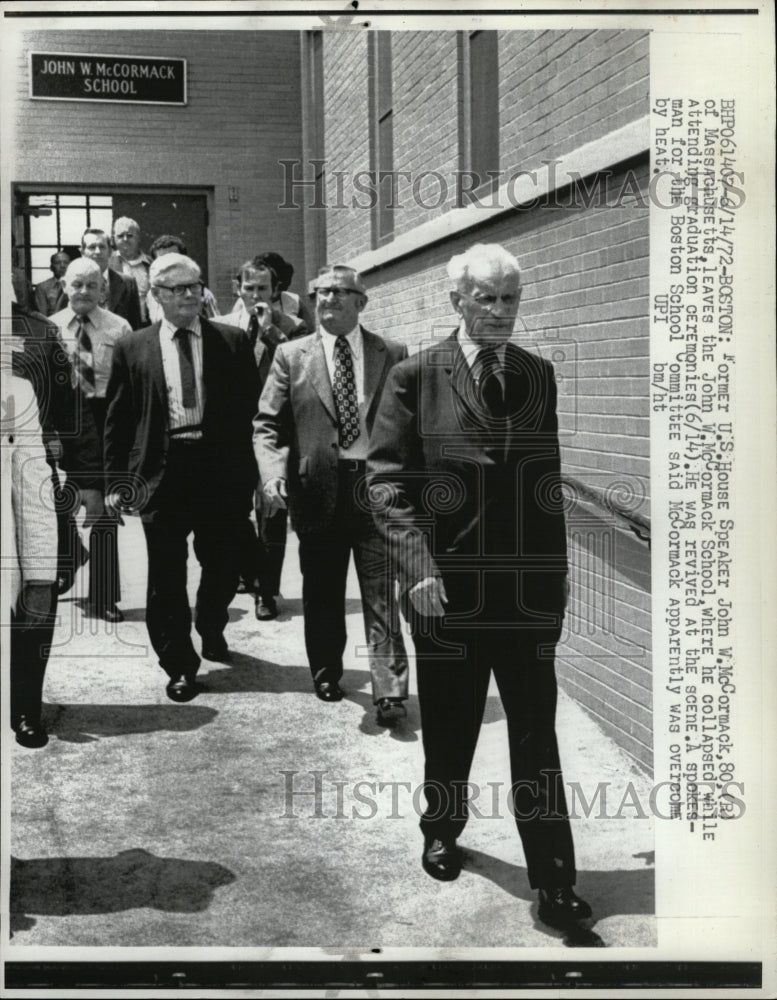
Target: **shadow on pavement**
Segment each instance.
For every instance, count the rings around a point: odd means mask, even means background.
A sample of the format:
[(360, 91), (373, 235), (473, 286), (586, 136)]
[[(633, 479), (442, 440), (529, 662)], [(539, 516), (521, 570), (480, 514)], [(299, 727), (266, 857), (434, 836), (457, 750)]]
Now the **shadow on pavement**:
[(192, 731), (212, 722), (218, 714), (217, 710), (209, 707), (184, 705), (150, 705), (74, 704), (68, 705), (49, 706), (46, 715), (47, 727), (51, 735), (55, 735), (61, 741), (79, 743), (94, 742), (97, 738), (149, 733), (161, 731), (180, 732)]
[(217, 888), (235, 882), (235, 876), (228, 868), (214, 862), (158, 857), (141, 848), (124, 850), (113, 857), (40, 858), (24, 860), (11, 857), (10, 897), (11, 931), (28, 930), (35, 923), (27, 914), (59, 916), (115, 913), (130, 909), (147, 907), (166, 912), (193, 913), (207, 909)]
[[(303, 607), (301, 599), (288, 599), (280, 598), (278, 602), (278, 615), (276, 620), (279, 622), (284, 622), (294, 618), (303, 616)], [(362, 602), (358, 599), (350, 598), (345, 601), (345, 614), (349, 615), (355, 614), (362, 615)]]
[(550, 928), (539, 920), (537, 914), (537, 893), (529, 885), (526, 869), (473, 849), (463, 848), (464, 869), (488, 879), (512, 896), (533, 903), (531, 912), (536, 928), (552, 936), (565, 936), (564, 944), (571, 947), (603, 947), (605, 943), (590, 928), (598, 921), (614, 915), (653, 915), (655, 911), (654, 869), (650, 867), (624, 870), (578, 870), (578, 880), (575, 889), (592, 907), (594, 917), (565, 932)]

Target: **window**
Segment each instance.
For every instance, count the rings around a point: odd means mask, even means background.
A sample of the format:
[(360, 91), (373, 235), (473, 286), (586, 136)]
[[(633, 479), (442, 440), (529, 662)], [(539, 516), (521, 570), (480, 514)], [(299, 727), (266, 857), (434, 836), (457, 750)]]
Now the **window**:
[(461, 168), (476, 175), (472, 180), (471, 189), (483, 195), (498, 183), (497, 177), (500, 166), (499, 135), (499, 97), (498, 32), (479, 30), (466, 33), (460, 41), (460, 73), (461, 89), (460, 152)]
[(62, 193), (42, 194), (27, 194), (21, 212), (24, 219), (24, 242), (19, 248), (25, 261), (25, 269), (33, 285), (51, 277), (50, 256), (62, 248), (73, 254), (74, 248), (80, 248), (81, 236), (86, 228), (104, 229), (110, 235), (113, 216), (113, 199), (111, 195), (99, 194), (70, 194)]
[(377, 203), (373, 212), (373, 245), (379, 246), (393, 239), (395, 203), (394, 198), (394, 185), (392, 175), (394, 162), (393, 131), (392, 47), (390, 31), (378, 30), (370, 34), (370, 86), (371, 168), (376, 174)]

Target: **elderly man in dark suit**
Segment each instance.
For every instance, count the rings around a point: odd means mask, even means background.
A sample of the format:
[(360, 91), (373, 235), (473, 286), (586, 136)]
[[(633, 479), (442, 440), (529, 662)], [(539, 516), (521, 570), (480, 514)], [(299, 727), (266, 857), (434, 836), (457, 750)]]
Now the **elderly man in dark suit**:
[(451, 303), (460, 320), (458, 330), (392, 369), (373, 428), (368, 465), (376, 519), (390, 544), (416, 647), (424, 752), (427, 808), (421, 820), (424, 870), (439, 881), (458, 877), (462, 860), (455, 843), (467, 820), (467, 783), (493, 672), (507, 717), (512, 777), (511, 802), (524, 849), (530, 884), (540, 892), (539, 918), (561, 928), (591, 915), (590, 906), (574, 894), (575, 862), (555, 730), (556, 687), (554, 655), (564, 616), (567, 571), (565, 526), (561, 501), (555, 382), (551, 364), (510, 342), (521, 294), (519, 262), (500, 245), (476, 245), (450, 261)]
[[(104, 285), (100, 306), (126, 320), (134, 331), (142, 325), (140, 302), (138, 289), (134, 279), (121, 274), (109, 267), (111, 252), (110, 237), (103, 230), (89, 228), (83, 233), (81, 243), (81, 256), (97, 262), (102, 274)], [(69, 303), (64, 289), (57, 302), (54, 312), (58, 312), (66, 308)]]
[(372, 693), (379, 724), (392, 725), (406, 714), (407, 663), (384, 545), (362, 496), (368, 439), (385, 380), (393, 364), (406, 356), (406, 347), (381, 338), (359, 326), (359, 316), (368, 299), (360, 274), (345, 265), (326, 268), (316, 279), (319, 331), (277, 346), (255, 421), (255, 448), (265, 495), (272, 506), (289, 506), (292, 524), (298, 535), (302, 573), (306, 648), (317, 697), (326, 702), (341, 701), (342, 659), (346, 644), (345, 591), (348, 566), (353, 551), (360, 586), (372, 681)]
[(163, 320), (127, 336), (116, 344), (107, 395), (108, 409), (105, 427), (105, 462), (109, 482), (106, 507), (141, 513), (146, 539), (149, 563), (146, 619), (150, 640), (169, 679), (167, 694), (173, 701), (188, 701), (197, 695), (195, 678), (200, 662), (190, 636), (191, 618), (187, 594), (187, 537), (193, 532), (194, 550), (202, 568), (196, 608), (196, 628), (202, 639), (202, 656), (210, 660), (228, 660), (229, 650), (223, 634), (228, 618), (228, 606), (236, 590), (239, 540), (250, 506), (257, 473), (251, 445), (251, 422), (258, 394), (257, 369), (248, 339), (242, 331), (201, 318), (202, 286), (200, 269), (192, 259), (172, 252), (152, 262), (149, 274), (152, 293), (164, 312)]

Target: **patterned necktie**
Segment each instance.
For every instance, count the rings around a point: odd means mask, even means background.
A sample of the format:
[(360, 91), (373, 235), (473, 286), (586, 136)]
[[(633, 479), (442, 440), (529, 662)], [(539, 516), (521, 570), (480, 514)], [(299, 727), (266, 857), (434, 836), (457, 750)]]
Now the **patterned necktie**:
[(494, 347), (486, 347), (479, 350), (477, 356), (479, 388), (480, 399), (484, 407), (494, 416), (504, 416), (504, 396), (503, 387), (499, 377), (502, 367)]
[(83, 316), (79, 318), (79, 323), (76, 335), (76, 345), (72, 358), (74, 385), (79, 388), (86, 397), (94, 397), (96, 390), (95, 373), (93, 364), (93, 347), (91, 338), (87, 330), (89, 321), (87, 316)]
[(178, 328), (175, 333), (176, 346), (178, 351), (182, 393), (182, 404), (184, 408), (194, 408), (196, 404), (196, 384), (190, 337), (191, 331), (185, 328)]
[(356, 389), (353, 359), (350, 347), (345, 337), (337, 337), (334, 349), (334, 382), (333, 386), (334, 398), (338, 419), (340, 448), (348, 449), (360, 435), (358, 402)]

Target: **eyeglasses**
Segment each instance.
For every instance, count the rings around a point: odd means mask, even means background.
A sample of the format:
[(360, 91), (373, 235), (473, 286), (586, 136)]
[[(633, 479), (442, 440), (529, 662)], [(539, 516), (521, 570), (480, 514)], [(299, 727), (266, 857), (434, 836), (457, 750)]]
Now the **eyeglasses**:
[(323, 297), (330, 295), (336, 299), (340, 299), (350, 294), (362, 294), (353, 289), (350, 289), (338, 287), (320, 287), (316, 290), (319, 297)]
[(163, 288), (172, 292), (177, 297), (182, 297), (191, 291), (195, 295), (201, 294), (204, 286), (202, 282), (195, 282), (191, 283), (172, 285), (157, 284), (153, 286), (156, 288)]

